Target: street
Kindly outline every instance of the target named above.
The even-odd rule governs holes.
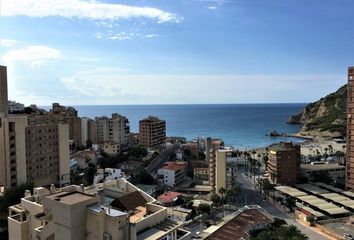
[[[253,179],[245,175],[244,168],[239,168],[238,171],[239,172],[238,177],[238,182],[241,189],[240,205],[242,206],[245,205],[258,204],[270,214],[274,217],[281,218],[285,220],[289,224],[295,225],[300,231],[308,236],[310,240],[323,240],[330,239],[315,231],[310,228],[304,226],[296,221],[280,210],[272,204],[267,200],[262,200],[260,194],[259,189],[255,189],[253,183]]]

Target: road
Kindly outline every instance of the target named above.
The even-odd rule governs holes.
[[[249,204],[249,205],[254,204],[258,204],[270,214],[274,217],[282,218],[289,224],[295,225],[300,231],[308,236],[310,240],[325,240],[330,239],[315,231],[310,228],[304,226],[296,221],[280,210],[268,201],[266,200],[262,200],[258,189],[255,189],[253,185],[253,179],[246,176],[243,167],[237,170],[241,174],[238,174],[238,182],[242,190],[243,194],[241,194],[240,204],[241,206]]]

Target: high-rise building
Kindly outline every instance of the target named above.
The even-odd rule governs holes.
[[[46,117],[41,118],[33,115],[8,115],[3,112],[0,118],[0,185],[7,187],[13,187],[19,184],[29,181],[34,182],[35,186],[45,185],[49,185],[53,183],[62,184],[68,184],[70,180],[69,172],[69,134],[68,125],[56,122]],[[6,68],[2,68],[3,70],[1,82],[6,78]],[[7,97],[7,88],[2,89],[3,95]],[[7,103],[7,98],[3,100]],[[6,84],[1,85],[6,87]]]
[[[165,120],[162,120],[157,117],[150,116],[140,121],[139,122],[139,143],[149,149],[158,149],[165,144],[166,138],[166,124]]]
[[[28,180],[34,183],[35,186],[45,186],[53,183],[57,183],[61,185],[65,185],[70,183],[69,156],[69,133],[68,124],[57,123],[59,124],[29,125],[26,129],[26,152],[27,174]]]
[[[8,101],[7,82],[7,68],[4,66],[0,65],[0,118],[3,117],[7,117],[8,113]]]
[[[300,166],[301,160],[300,145],[293,144],[292,142],[280,142],[282,143],[274,144],[269,146],[269,157],[267,169],[269,173],[270,181],[275,184],[286,184],[291,185],[295,184],[297,180],[300,175]]]
[[[348,72],[348,84],[347,107],[347,146],[346,151],[347,149],[346,166],[346,188],[354,190],[354,88],[354,65],[353,67],[349,67]]]
[[[227,190],[231,190],[237,186],[237,158],[232,156],[232,151],[230,150],[218,149],[220,150],[216,150],[215,165],[215,183],[214,190],[215,188],[215,193],[219,193],[220,188],[223,188]]]
[[[223,148],[224,147],[224,143],[223,140],[219,139],[215,139],[207,138],[206,143],[206,159],[208,160],[209,174],[209,184],[212,188],[212,192],[216,193],[216,151]]]
[[[97,130],[97,141],[98,143],[109,142],[107,141],[112,142],[125,146],[129,144],[130,130],[129,120],[124,116],[114,113],[111,118],[106,117],[102,117],[96,118]]]

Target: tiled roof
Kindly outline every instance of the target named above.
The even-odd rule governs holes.
[[[171,192],[167,192],[163,194],[158,197],[158,201],[164,203],[169,203],[174,201],[174,199],[182,195],[181,193],[175,192],[169,191]]]
[[[210,235],[205,240],[231,240],[229,239],[238,240],[244,238],[249,238],[249,230],[254,226],[258,224],[269,224],[273,222],[270,218],[257,209],[248,209],[237,215]]]
[[[147,202],[142,195],[137,191],[133,191],[135,192],[128,193],[112,201],[110,205],[115,208],[120,209],[118,210],[130,211],[134,210],[138,207],[141,206],[145,206],[145,205]]]

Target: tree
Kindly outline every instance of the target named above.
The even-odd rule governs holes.
[[[15,187],[5,189],[3,196],[0,197],[0,212],[5,213],[8,211],[8,207],[19,203],[24,196],[25,191],[28,190],[32,191],[33,187],[34,187],[33,183],[23,183],[25,184],[21,184]]]
[[[222,206],[222,201],[220,196],[216,194],[212,194],[210,198],[210,199],[212,202],[212,207],[216,208],[220,208],[218,207]]]
[[[155,180],[151,174],[144,170],[140,173],[139,178],[139,184],[155,185],[153,184],[155,184]]]
[[[311,223],[310,224],[310,226],[314,226],[315,220],[316,220],[314,216],[312,215],[311,215],[306,218],[307,222]]]
[[[269,158],[267,154],[265,156],[264,154],[262,161],[263,159],[263,163],[265,164],[265,169],[267,170]]]
[[[141,145],[139,145],[131,147],[128,151],[128,156],[130,156],[136,158],[142,158],[146,156],[147,156],[148,152],[145,147]]]
[[[285,200],[285,205],[291,210],[289,211],[293,211],[293,209],[296,205],[296,201],[292,198],[291,197],[287,197]]]
[[[86,139],[86,148],[92,148],[93,142],[92,144],[92,140],[88,139],[87,141]]]
[[[230,201],[231,202],[236,202],[237,204],[238,200],[238,197],[241,191],[241,188],[239,186],[235,186],[235,187],[231,189],[226,191],[226,199]]]
[[[201,203],[198,207],[198,210],[201,212],[205,213],[210,214],[211,210],[211,209],[210,205]]]
[[[87,168],[85,170],[85,176],[84,174],[85,184],[87,186],[89,186],[93,184],[94,177],[97,171],[97,170],[95,165],[91,163],[89,163]]]

